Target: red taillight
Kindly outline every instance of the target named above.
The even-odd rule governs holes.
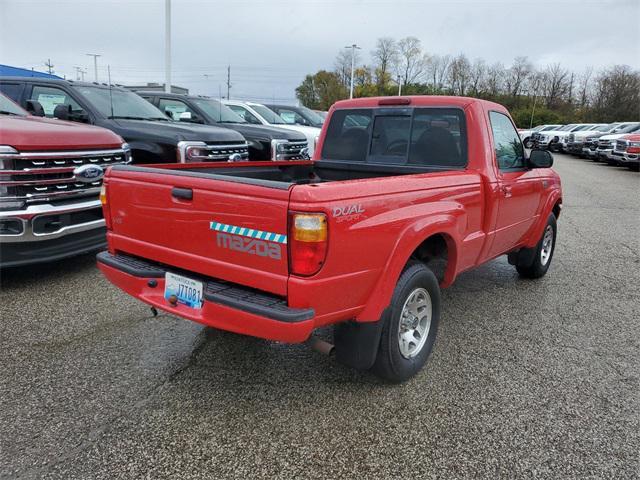
[[[104,180],[100,192],[100,201],[102,205],[103,214],[105,221],[106,227],[109,231],[111,228],[110,207],[108,201],[108,195],[107,186]]]
[[[290,213],[289,220],[289,237],[288,241],[289,257],[289,267],[292,274],[303,276],[311,276],[318,272],[324,263],[326,257],[328,236],[326,215],[319,213]]]

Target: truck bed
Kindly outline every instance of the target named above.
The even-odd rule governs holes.
[[[116,167],[116,171],[135,171],[193,177],[208,178],[257,185],[274,188],[287,189],[293,185],[300,185],[383,177],[444,171],[435,167],[415,167],[399,165],[385,165],[359,164],[353,162],[323,161],[290,162],[252,162],[248,164],[242,163],[152,165],[148,166],[134,166]]]

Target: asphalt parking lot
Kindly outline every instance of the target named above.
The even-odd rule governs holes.
[[[0,477],[5,478],[394,478],[637,478],[640,474],[640,258],[639,173],[555,154],[564,189],[564,208],[559,223],[558,244],[549,274],[539,281],[520,280],[504,258],[461,276],[453,287],[446,290],[438,341],[426,369],[405,385],[388,386],[369,374],[354,372],[302,345],[285,345],[214,331],[164,314],[153,319],[148,308],[114,288],[101,276],[91,255],[47,266],[3,272],[0,295]]]

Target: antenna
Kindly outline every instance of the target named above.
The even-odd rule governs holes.
[[[112,95],[112,86],[110,72],[110,65],[107,66],[108,74],[109,92],[110,100],[111,118],[115,117],[114,116],[113,100]]]
[[[221,86],[219,83],[219,101],[220,105],[219,112],[219,122],[221,122],[222,110],[222,99],[221,90]]]

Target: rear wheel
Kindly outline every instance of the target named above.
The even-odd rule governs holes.
[[[416,374],[424,365],[433,347],[435,341],[440,315],[440,291],[437,279],[431,270],[422,263],[412,262],[404,271],[398,281],[389,307],[382,316],[383,328],[377,356],[372,371],[377,375],[391,382],[397,383],[407,380]]]
[[[545,275],[550,265],[553,255],[555,247],[557,231],[557,226],[556,219],[554,214],[550,214],[541,238],[536,247],[533,247],[533,262],[529,265],[516,264],[516,269],[521,276],[527,278],[539,278]]]

